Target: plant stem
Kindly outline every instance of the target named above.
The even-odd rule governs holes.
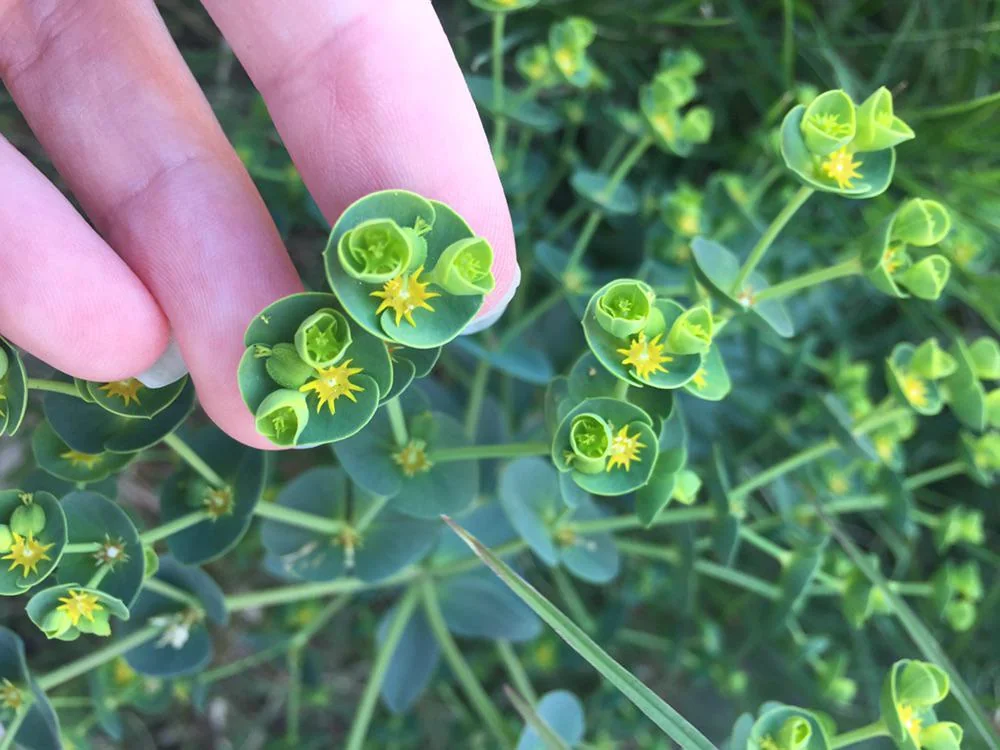
[[[812,188],[803,185],[770,224],[752,250],[740,270],[731,290],[732,294],[737,294],[743,290],[750,275],[758,265],[777,236],[791,218],[811,196],[816,191]]]
[[[169,522],[153,528],[140,535],[140,541],[144,544],[151,545],[172,535],[211,518],[207,510],[197,510],[179,517]]]
[[[798,468],[822,457],[838,449],[839,445],[835,439],[831,438],[801,451],[750,478],[731,490],[729,496],[732,501],[737,502],[743,499],[753,491]]]
[[[192,449],[175,433],[171,433],[164,437],[163,441],[197,473],[216,489],[226,486],[226,482]]]
[[[830,746],[831,750],[835,750],[873,738],[890,735],[883,721],[879,720],[851,731],[835,735],[830,741]]]
[[[613,395],[616,399],[625,400],[629,389],[629,383],[626,381],[618,378],[614,388]]]
[[[446,564],[431,568],[430,573],[436,578],[448,577],[475,570],[481,569],[482,563],[474,556],[469,556]],[[527,548],[527,543],[519,539],[503,544],[491,549],[492,554],[502,557],[519,552]]]
[[[484,359],[478,362],[471,386],[464,419],[464,430],[466,437],[470,440],[474,440],[478,430],[479,422],[491,368],[489,362]]]
[[[628,175],[644,154],[653,144],[655,139],[650,135],[645,135],[637,141],[626,154],[610,177],[602,193],[604,198],[611,198],[615,191]]]
[[[452,672],[462,686],[469,700],[498,743],[498,747],[509,748],[510,742],[503,719],[479,682],[457,645],[448,629],[442,613],[433,581],[429,578],[424,578],[422,586],[424,608],[428,623]]]
[[[404,447],[409,441],[408,432],[404,413],[397,397],[387,402],[386,409],[394,439],[399,448]]]
[[[889,584],[893,591],[902,596],[928,597],[933,595],[933,584],[926,582],[908,582],[890,581]]]
[[[554,567],[552,573],[556,588],[569,613],[581,628],[586,631],[592,633],[596,630],[597,624],[587,610],[574,584],[562,567]]]
[[[96,571],[86,583],[85,588],[90,589],[96,589],[104,578],[111,572],[111,567],[105,563],[98,564],[98,566]]]
[[[2,740],[0,740],[0,750],[11,750],[14,746],[14,742],[20,728],[29,713],[31,709],[31,703],[26,703],[16,712],[12,721],[7,725],[3,727],[4,733]]]
[[[412,585],[397,606],[384,639],[379,648],[366,685],[355,713],[345,750],[362,750],[363,746],[379,695],[380,690],[395,652],[408,622],[417,604],[420,590],[417,586]]]
[[[342,520],[334,519],[280,505],[275,502],[262,502],[257,504],[254,510],[254,515],[288,525],[303,528],[324,534],[335,535],[341,532],[346,524]]]
[[[275,587],[270,589],[226,596],[225,603],[228,611],[233,612],[250,609],[274,606],[336,594],[342,594],[365,590],[388,588],[413,580],[420,572],[415,568],[408,568],[388,578],[375,582],[365,582],[358,579],[347,578],[324,582],[299,584]]]
[[[504,104],[503,43],[506,17],[506,13],[493,13],[492,20],[491,51],[492,61],[493,100],[495,128],[492,146],[495,165],[500,171],[504,171],[504,155],[507,131],[507,118],[501,114]]]
[[[162,632],[162,627],[158,625],[148,625],[135,632],[115,641],[105,647],[92,652],[53,671],[36,678],[37,686],[44,691],[49,691],[108,662],[121,655],[133,649],[150,641]]]
[[[498,653],[517,691],[533,705],[537,704],[538,700],[537,695],[532,686],[526,671],[510,642],[506,640],[497,640],[496,645]]]
[[[476,445],[440,449],[432,452],[427,458],[434,463],[441,463],[453,461],[490,459],[548,455],[550,451],[550,445],[546,443],[523,442],[523,443]]]
[[[286,712],[286,724],[285,739],[288,747],[298,746],[300,734],[303,653],[301,648],[296,647],[288,651],[286,658],[288,677]]]
[[[365,512],[353,525],[353,529],[360,534],[366,530],[377,517],[387,504],[390,498],[383,496],[377,496],[372,499],[371,504]]]
[[[83,543],[67,544],[63,549],[63,554],[89,554],[94,553],[100,550],[103,544],[96,542],[81,542]]]
[[[604,216],[603,210],[599,208],[593,208],[590,212],[584,225],[571,251],[565,272],[563,273],[567,273],[577,267],[592,238]]]
[[[167,583],[155,577],[150,577],[144,581],[143,588],[179,603],[197,612],[203,611],[203,607],[200,601],[196,597],[184,590]]]
[[[569,524],[568,528],[578,534],[590,534],[644,528],[645,524],[634,514],[598,519],[591,521],[579,521]],[[715,514],[713,508],[705,505],[700,507],[668,509],[660,513],[651,526],[661,526],[711,520]]]
[[[563,288],[555,288],[544,297],[519,319],[505,330],[498,340],[497,350],[502,350],[546,313],[563,299],[564,293]]]
[[[794,68],[795,52],[794,29],[794,0],[782,0],[783,14],[783,28],[782,61],[783,80],[786,90],[791,90],[794,84]]]
[[[775,559],[783,566],[787,564],[791,558],[792,554],[770,540],[745,525],[740,525],[739,534],[743,539],[762,551]]]
[[[837,264],[806,273],[789,279],[762,290],[754,294],[754,304],[770,299],[781,299],[814,286],[842,277],[860,274],[862,270],[860,259],[856,257]]]
[[[26,383],[29,390],[34,390],[50,392],[71,396],[77,398],[81,398],[80,394],[73,383],[65,383],[51,380],[36,378],[27,378]]]
[[[904,482],[904,487],[909,490],[914,490],[950,477],[963,474],[966,469],[965,463],[961,460],[955,460],[913,475],[907,478]]]

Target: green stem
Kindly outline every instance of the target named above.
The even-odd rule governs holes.
[[[750,478],[731,490],[729,496],[732,501],[737,502],[743,499],[753,491],[798,468],[833,452],[838,449],[839,444],[831,438],[801,451]]]
[[[750,275],[756,268],[777,236],[791,218],[811,196],[815,192],[813,188],[802,186],[771,223],[752,250],[740,270],[731,290],[732,295],[738,294],[743,290]]]
[[[578,521],[571,524],[567,527],[577,534],[591,534],[645,528],[645,524],[635,514],[630,515],[598,519],[591,521]],[[713,508],[706,506],[698,507],[669,509],[660,513],[653,522],[652,526],[662,526],[712,520],[715,514]]]
[[[498,653],[517,691],[533,705],[538,703],[537,694],[534,690],[527,673],[510,642],[505,640],[497,640],[496,645]]]
[[[66,383],[44,379],[36,378],[27,378],[26,383],[29,390],[34,390],[50,392],[71,396],[77,398],[81,398],[80,394],[73,383]]]
[[[98,566],[96,571],[86,583],[85,588],[90,589],[96,589],[104,578],[111,572],[111,566],[102,562]]]
[[[428,623],[452,672],[462,686],[469,700],[501,748],[510,748],[510,741],[502,718],[466,661],[448,629],[442,613],[433,581],[428,578],[423,580],[422,587],[424,608]]]
[[[564,292],[563,288],[556,288],[550,292],[527,312],[523,314],[519,320],[506,329],[499,339],[497,349],[502,350],[563,299]]]
[[[893,591],[901,596],[928,597],[932,596],[934,592],[932,584],[927,582],[908,582],[890,581],[889,584]]]
[[[394,439],[398,447],[403,448],[409,441],[408,432],[404,415],[397,396],[386,403],[386,409]]]
[[[189,446],[175,433],[171,433],[163,438],[163,442],[182,458],[187,464],[212,486],[218,489],[226,486],[226,482]]]
[[[370,505],[365,512],[357,521],[353,526],[354,530],[361,535],[371,524],[388,503],[390,498],[385,496],[376,496],[372,501]]]
[[[11,750],[14,746],[14,742],[20,728],[31,710],[31,704],[26,702],[15,714],[14,718],[9,724],[3,727],[4,731],[4,735],[0,743],[0,750]]]
[[[65,545],[63,549],[63,554],[90,554],[98,552],[102,548],[103,544],[96,542],[84,542],[80,543],[73,543]]]
[[[420,588],[414,585],[407,592],[397,607],[384,639],[380,645],[366,685],[355,713],[345,750],[362,750],[369,726],[374,713],[380,690],[395,652],[410,618],[416,606],[420,592]]]
[[[745,525],[741,525],[739,532],[740,537],[762,551],[775,559],[783,566],[787,565],[793,554]]]
[[[491,53],[492,61],[493,103],[495,122],[495,129],[492,147],[495,164],[500,171],[504,171],[503,164],[507,130],[507,119],[502,114],[504,103],[503,43],[506,17],[506,13],[494,13],[492,19]]]
[[[603,209],[595,208],[590,212],[584,225],[571,251],[564,275],[578,266],[580,261],[600,223],[604,215]]]
[[[482,562],[475,556],[469,556],[430,569],[430,573],[436,578],[450,577],[482,568]],[[517,553],[527,548],[527,543],[519,539],[492,548],[491,552],[498,557],[503,557]]]
[[[453,461],[493,459],[498,458],[510,458],[524,456],[536,456],[549,455],[551,446],[547,443],[535,442],[483,445],[475,445],[441,449],[432,451],[428,458],[433,463],[441,463]]]
[[[151,545],[172,535],[211,518],[210,514],[204,510],[198,510],[179,517],[169,522],[153,528],[141,534],[140,539],[143,544]]]
[[[162,632],[162,627],[158,625],[148,625],[133,633],[114,641],[106,647],[96,650],[49,673],[39,676],[36,681],[40,689],[44,691],[49,691],[108,662],[129,651],[150,641]]]
[[[225,596],[225,603],[228,611],[233,612],[256,608],[261,608],[320,598],[324,596],[393,587],[411,580],[417,576],[418,570],[414,568],[408,568],[388,578],[375,582],[366,582],[356,579],[339,579],[325,582],[298,584],[233,595]]]
[[[287,747],[294,747],[299,744],[300,732],[302,682],[302,672],[304,655],[301,648],[293,648],[287,652],[286,660],[288,675],[286,711],[286,729],[285,734]]]
[[[333,535],[339,534],[346,524],[341,520],[333,519],[315,514],[280,505],[276,503],[262,501],[255,506],[254,515],[288,525],[311,530],[319,533]]]
[[[907,113],[906,118],[913,121],[925,119],[930,119],[968,112],[1000,101],[1000,91],[985,95],[963,102],[932,108],[925,109]]]
[[[470,440],[474,440],[477,434],[481,412],[491,369],[489,362],[484,359],[478,362],[471,386],[464,419],[464,430],[466,437]]]
[[[203,607],[200,601],[190,593],[154,577],[150,577],[144,581],[143,588],[179,603],[197,612],[203,611]]]
[[[626,400],[629,388],[629,383],[623,379],[618,379],[614,387],[613,395],[615,399]]]
[[[625,179],[648,149],[653,145],[655,139],[650,135],[645,135],[637,141],[622,159],[618,166],[611,175],[602,193],[603,198],[611,198],[617,188]]]
[[[562,567],[554,567],[552,571],[554,581],[558,592],[571,616],[583,630],[592,633],[596,630],[597,625],[593,618],[587,610],[574,584]]]
[[[950,477],[963,474],[966,469],[965,463],[961,460],[955,460],[936,467],[920,472],[909,477],[904,481],[904,487],[910,490],[914,490]]]
[[[196,679],[199,684],[205,685],[224,680],[237,675],[243,675],[251,669],[267,662],[285,653],[293,647],[293,638],[285,641],[278,643],[230,663],[205,672]]]
[[[794,32],[794,0],[782,0],[783,14],[783,33],[782,56],[782,64],[784,85],[787,90],[791,90],[794,84],[794,63],[795,55]]]
[[[806,289],[835,279],[862,273],[860,259],[856,257],[837,264],[800,275],[774,285],[756,293],[754,297],[754,304],[770,299],[781,299]]]
[[[883,721],[879,720],[851,731],[836,735],[830,739],[830,745],[831,750],[835,750],[870,739],[883,736],[889,736],[889,733]]]

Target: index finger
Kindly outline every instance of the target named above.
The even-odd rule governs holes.
[[[202,0],[264,98],[278,130],[313,197],[331,223],[349,205],[367,193],[386,188],[405,188],[451,205],[468,220],[472,228],[491,242],[495,255],[493,271],[497,284],[480,313],[481,320],[497,316],[513,294],[519,278],[510,215],[481,121],[441,25],[428,0],[337,0],[300,0],[291,13],[287,5],[266,0]]]

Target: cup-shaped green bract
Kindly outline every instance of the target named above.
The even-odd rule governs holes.
[[[857,109],[856,134],[852,145],[859,151],[875,151],[892,147],[915,137],[913,130],[902,120],[894,114],[892,94],[884,85],[871,94]]]
[[[590,19],[580,17],[570,17],[553,25],[549,32],[549,46],[555,67],[566,81],[577,88],[583,88],[589,85],[593,79],[595,70],[586,57],[586,51],[596,36],[596,28]]]
[[[0,557],[0,596],[14,596],[22,594],[45,579],[58,565],[67,541],[66,517],[58,500],[50,493],[42,491],[31,493],[30,502],[38,506],[45,516],[45,526],[37,533],[21,534],[11,528],[11,516],[25,505],[26,495],[18,490],[2,490],[0,494],[0,523],[7,527],[10,538],[5,540],[11,544]]]
[[[886,376],[888,386],[899,399],[918,413],[924,415],[933,415],[939,412],[944,404],[937,383],[917,370],[914,361],[917,350],[909,343],[899,343],[893,350],[886,362]]]
[[[800,105],[789,111],[782,122],[780,146],[782,157],[786,164],[804,184],[817,190],[834,193],[847,198],[864,199],[879,195],[887,189],[891,181],[895,165],[895,151],[891,148],[862,153],[855,150],[851,143],[827,152],[815,152],[807,145],[802,128],[807,107]]]
[[[337,310],[326,308],[318,311],[307,318],[301,323],[294,336],[294,346],[301,360],[310,367],[316,369],[329,368],[340,360],[352,342],[352,334],[346,317]]]
[[[662,220],[674,233],[687,237],[695,237],[703,232],[704,194],[687,184],[681,184],[673,191],[664,195],[660,203],[660,215]]]
[[[121,600],[101,590],[76,584],[65,584],[48,588],[34,595],[25,608],[32,622],[44,632],[47,638],[68,641],[76,640],[81,634],[90,634],[105,637],[111,636],[110,614],[121,620],[129,620],[129,610]]]
[[[5,627],[0,627],[0,687],[4,697],[0,704],[0,720],[5,728],[4,740],[11,740],[10,746],[32,750],[53,750],[65,746],[66,735],[61,734],[58,719],[49,701],[29,672],[23,643],[18,635]],[[18,709],[27,711],[22,721],[15,722],[15,715]]]
[[[28,395],[27,376],[22,360],[17,350],[0,337],[0,434],[14,435],[20,426],[26,412]]]
[[[930,380],[938,380],[954,373],[957,368],[957,363],[954,358],[940,347],[936,338],[930,338],[917,347],[913,354],[910,367],[919,375]]]
[[[257,430],[276,445],[283,447],[289,447],[294,445],[304,430],[309,418],[309,411],[305,396],[297,390],[280,389],[266,396],[256,410],[255,419]]]
[[[880,697],[880,711],[882,720],[896,746],[904,750],[918,750],[923,747],[923,734],[937,722],[933,707],[947,696],[949,689],[949,679],[946,672],[934,664],[913,660],[900,660],[893,665],[884,681]]]
[[[455,242],[444,251],[431,273],[430,277],[435,283],[453,295],[483,295],[492,291],[495,281],[491,269],[493,261],[493,251],[488,241],[480,237],[472,237]]]
[[[666,339],[667,351],[680,354],[703,354],[707,353],[712,344],[713,332],[713,317],[707,306],[700,305],[687,310],[676,319],[671,327]]]
[[[548,47],[543,44],[538,44],[520,49],[515,57],[515,66],[520,75],[531,84],[539,85],[549,81],[553,75],[553,61]]]
[[[646,330],[650,336],[662,332],[662,322],[657,320],[654,304],[655,294],[649,285],[637,280],[623,279],[611,283],[594,295],[594,313],[599,326],[615,337],[621,339]],[[660,325],[660,330],[648,330],[651,326],[655,327]]]
[[[710,140],[714,124],[714,115],[708,107],[702,106],[696,106],[685,112],[681,120],[680,133],[681,140],[696,144],[704,144]]]
[[[383,283],[408,270],[415,252],[416,236],[412,233],[408,233],[392,219],[373,219],[363,222],[341,236],[337,246],[337,256],[342,268],[352,277],[370,283]]]
[[[569,436],[571,449],[573,454],[572,465],[575,469],[584,473],[595,473],[604,471],[607,457],[612,441],[611,429],[607,422],[597,415],[585,413],[576,416],[571,423]]]
[[[854,139],[856,132],[856,108],[848,93],[838,89],[825,92],[814,99],[804,110],[799,128],[806,146],[811,153],[821,156],[825,156],[842,148]]]
[[[666,49],[661,52],[659,63],[660,72],[668,72],[693,78],[705,70],[705,59],[696,51],[688,46],[678,50]]]
[[[823,725],[813,713],[797,707],[781,705],[764,711],[754,723],[750,731],[746,747],[750,750],[829,750],[830,743]]]
[[[890,240],[897,240],[907,244],[922,247],[936,245],[944,239],[951,229],[951,219],[950,214],[944,205],[934,200],[917,198],[909,200],[902,204],[893,218],[890,234]]]
[[[698,89],[692,77],[671,71],[658,73],[651,83],[640,89],[640,108],[646,120],[647,125],[658,146],[669,153],[686,156],[691,152],[695,144],[707,141],[711,134],[713,120],[710,110],[698,106],[682,116],[680,109],[694,98]]]
[[[992,432],[979,436],[963,431],[960,435],[960,454],[970,477],[983,486],[991,486],[1000,470],[1000,433]],[[980,514],[979,521],[979,542],[970,542],[976,544],[982,544],[982,519]],[[970,540],[962,536],[965,541]]]
[[[539,0],[468,0],[472,5],[485,11],[493,13],[508,13],[526,9],[538,4]]]
[[[426,269],[435,268],[446,250],[460,241],[472,239],[475,235],[463,218],[446,205],[406,191],[390,190],[371,194],[350,205],[334,224],[324,255],[327,279],[349,318],[366,331],[382,339],[416,349],[433,349],[456,337],[477,314],[485,297],[484,293],[455,294],[440,286],[434,277],[425,273]],[[346,235],[368,221],[390,219],[404,229],[412,229],[426,245],[426,258],[418,265],[412,262],[398,274],[381,283],[375,283],[350,276],[340,262],[337,250]],[[482,259],[483,249],[470,256],[470,260]]]
[[[914,296],[921,299],[932,301],[938,299],[942,293],[950,276],[951,263],[944,255],[934,254],[920,260],[898,274],[896,281]]]
[[[981,337],[968,346],[968,350],[973,371],[979,379],[995,380],[1000,379],[1000,342],[990,337]]]

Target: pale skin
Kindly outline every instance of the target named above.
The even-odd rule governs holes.
[[[272,447],[257,433],[234,380],[246,324],[266,304],[303,288],[263,202],[178,51],[151,0],[0,0],[0,77],[94,228],[25,157],[0,137],[0,332],[14,343],[65,373],[96,381],[123,379],[143,373],[161,357],[173,333],[207,414],[232,437],[259,448]],[[509,299],[518,280],[511,220],[483,128],[450,47],[429,0],[201,0],[263,97],[304,183],[329,221],[366,193],[385,188],[405,188],[451,204],[494,246],[496,287],[480,315],[494,318]]]

